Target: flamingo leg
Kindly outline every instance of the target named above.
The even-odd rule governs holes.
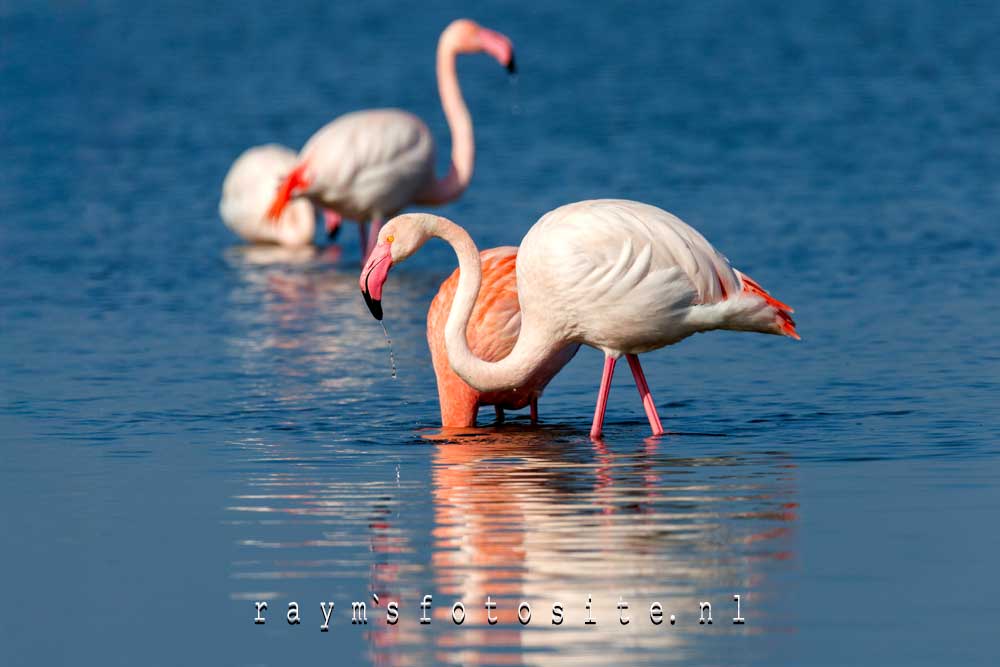
[[[381,216],[376,216],[372,218],[368,232],[367,244],[364,254],[365,262],[378,242],[378,235],[383,223]]]
[[[606,355],[601,382],[590,435],[592,439],[597,439],[601,436],[608,397],[615,366],[617,359]]]
[[[537,425],[538,421],[538,400],[537,396],[532,398],[530,404],[530,416],[532,425]]]
[[[496,419],[497,423],[503,423],[505,420],[505,415],[504,408],[499,405],[494,405],[495,409]]]
[[[626,357],[630,367],[652,430],[653,435],[662,435],[664,431],[646,380],[637,356],[629,353]]]
[[[339,234],[342,222],[342,216],[336,212],[329,209],[324,209],[323,212],[325,231],[329,240],[334,240]]]
[[[363,267],[367,259],[368,249],[368,244],[367,225],[363,222],[358,222],[360,245],[361,263]]]

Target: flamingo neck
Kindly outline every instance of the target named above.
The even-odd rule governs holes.
[[[524,387],[535,371],[558,351],[522,312],[522,321],[518,340],[508,356],[498,362],[488,362],[476,356],[470,349],[467,339],[467,327],[481,287],[482,273],[479,253],[473,241],[463,228],[443,218],[432,216],[431,233],[449,243],[456,253],[459,263],[459,279],[454,299],[445,326],[445,345],[451,366],[457,375],[480,392],[515,390]]]
[[[473,127],[471,117],[461,92],[456,71],[456,59],[459,49],[453,32],[447,30],[439,41],[437,52],[436,73],[442,107],[448,124],[451,137],[451,164],[448,174],[443,178],[434,180],[420,198],[420,203],[439,205],[456,199],[465,191],[472,177],[475,159],[475,147]]]

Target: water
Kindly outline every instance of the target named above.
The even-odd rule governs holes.
[[[584,349],[542,396],[540,429],[519,412],[499,427],[485,410],[478,431],[441,434],[423,323],[430,297],[456,263],[448,247],[434,242],[389,276],[383,301],[400,372],[392,381],[380,332],[357,291],[357,245],[349,225],[338,246],[298,252],[240,247],[217,219],[216,202],[226,168],[246,146],[273,141],[299,146],[322,123],[347,110],[392,104],[425,117],[447,156],[446,126],[433,93],[433,44],[442,25],[468,10],[453,2],[413,10],[385,2],[253,6],[233,2],[142,7],[112,0],[82,4],[5,3],[0,9],[0,225],[0,434],[0,579],[2,664],[286,664],[291,661],[394,665],[451,664],[991,664],[998,596],[998,342],[997,338],[1000,52],[996,7],[931,3],[707,3],[580,7],[579,3],[487,3],[476,18],[512,36],[521,72],[515,92],[488,58],[466,58],[458,68],[476,125],[477,175],[464,198],[440,211],[465,225],[483,247],[516,243],[543,211],[580,198],[620,195],[662,205],[697,227],[741,268],[795,309],[803,342],[735,333],[702,335],[642,359],[668,435],[654,440],[627,372],[617,373],[602,445],[587,439],[601,357]],[[656,601],[677,624],[652,625],[647,610]],[[322,600],[336,603],[329,633],[320,632]],[[354,601],[367,601],[368,625],[349,622]],[[461,628],[450,623],[451,605],[461,599],[469,616]],[[418,623],[423,595],[433,594],[431,626]],[[254,626],[255,600],[269,600],[268,623]],[[713,603],[713,626],[697,624],[700,601]],[[485,597],[497,601],[498,626],[485,624]],[[302,605],[300,626],[283,621],[292,600]],[[530,626],[514,620],[521,600],[533,607]],[[400,623],[386,626],[386,604],[399,602]],[[618,596],[629,604],[630,625],[619,623]],[[564,625],[550,624],[555,602],[564,605]],[[588,594],[597,626],[583,625]],[[745,625],[732,625],[739,593]]]
[[[395,380],[397,377],[397,371],[394,352],[393,352],[391,340],[384,322],[380,321],[380,323],[383,333],[385,341],[389,351],[389,358],[391,370],[391,378]]]

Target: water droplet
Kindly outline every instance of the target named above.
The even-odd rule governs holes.
[[[394,354],[392,347],[392,343],[384,323],[380,321],[386,342],[389,349],[390,362],[391,366],[391,376],[393,380],[397,379],[397,372]]]
[[[511,106],[511,113],[518,116],[521,112],[521,106],[519,103],[518,74],[511,74],[509,78],[512,99]]]

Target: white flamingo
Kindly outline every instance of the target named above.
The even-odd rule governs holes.
[[[242,153],[231,166],[224,180],[219,207],[220,215],[225,225],[244,240],[253,243],[271,243],[292,247],[302,247],[313,243],[316,223],[314,207],[308,200],[296,201],[282,212],[280,225],[270,224],[266,214],[275,189],[297,162],[297,154],[288,148],[275,143],[251,148]],[[339,217],[329,212],[324,212],[327,232],[333,235],[339,226]]]
[[[265,216],[275,188],[295,163],[296,155],[291,149],[274,144],[249,148],[234,161],[224,180],[219,208],[220,215],[225,225],[244,240],[254,243],[275,243],[291,246],[302,246],[312,242],[315,229],[314,207],[308,201],[298,202],[283,212],[281,225],[269,224]]]
[[[426,124],[412,113],[396,109],[366,110],[345,114],[325,126],[312,136],[300,152],[298,162],[288,174],[273,200],[269,216],[276,220],[291,198],[304,197],[347,218],[359,221],[363,258],[369,253],[383,221],[411,203],[437,205],[454,200],[464,192],[472,176],[475,156],[473,125],[458,83],[455,62],[458,54],[486,52],[511,72],[515,71],[513,48],[508,37],[466,19],[460,19],[451,23],[442,33],[438,42],[436,67],[440,99],[451,132],[452,156],[450,172],[444,177],[436,180],[434,172],[434,141]],[[372,227],[366,236],[365,223],[369,221]]]
[[[451,244],[459,259],[459,283],[445,328],[445,345],[453,370],[467,383],[481,392],[516,389],[569,344],[586,344],[604,351],[605,361],[591,432],[593,439],[601,435],[609,390],[616,361],[624,354],[628,360],[654,435],[664,432],[637,355],[675,343],[695,333],[717,329],[753,331],[799,338],[790,315],[792,309],[772,297],[754,281],[738,271],[695,230],[668,212],[647,204],[623,200],[592,200],[565,205],[546,214],[528,231],[519,248],[516,269],[518,298],[522,315],[519,337],[510,354],[497,362],[486,362],[471,353],[465,333],[481,282],[480,256],[466,230],[442,217],[420,213],[398,216],[384,227],[360,278],[360,287],[374,317],[382,318],[381,294],[389,269],[407,258],[433,236]]]

